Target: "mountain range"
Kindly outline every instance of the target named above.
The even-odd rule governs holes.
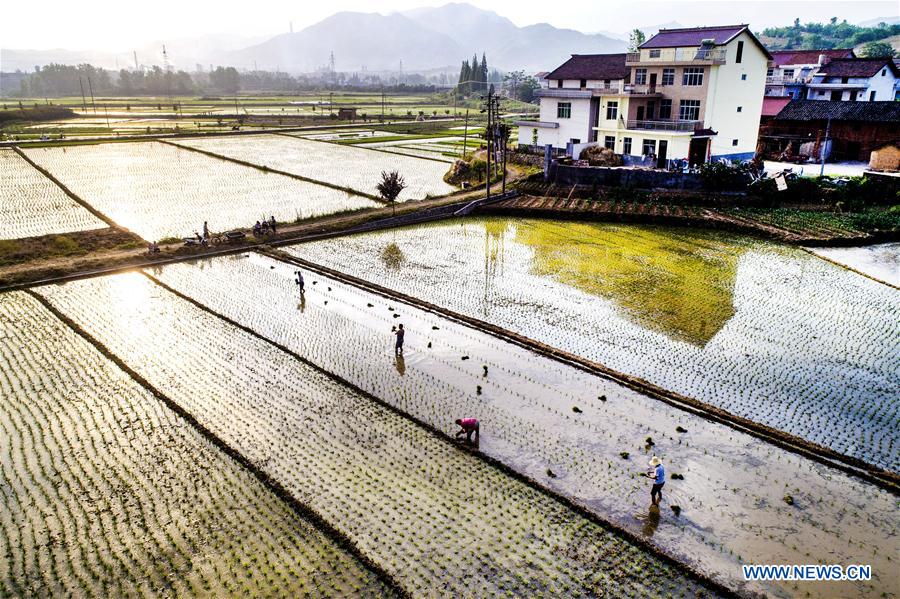
[[[574,53],[623,52],[626,42],[599,33],[588,34],[543,23],[520,27],[496,13],[464,3],[452,3],[437,7],[416,9],[384,15],[376,13],[340,12],[297,32],[281,34],[259,42],[241,45],[207,36],[198,45],[185,40],[167,45],[169,60],[176,68],[192,69],[198,64],[230,65],[242,69],[278,70],[294,73],[310,72],[327,66],[333,52],[336,71],[398,71],[401,67],[405,71],[458,70],[462,60],[485,52],[491,67],[505,70],[522,69],[532,71],[552,69]],[[131,53],[83,52],[64,50],[22,50],[2,49],[2,70],[32,70],[34,66],[56,62],[71,64],[88,61],[107,68],[129,68],[134,62]],[[147,51],[137,51],[141,64],[162,64],[159,44],[150,56]]]

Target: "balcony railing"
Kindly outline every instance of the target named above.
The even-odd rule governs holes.
[[[846,82],[848,83],[838,82],[830,82],[826,83],[822,82],[812,82],[807,85],[811,88],[826,90],[862,89],[868,87],[868,82],[862,83]]]
[[[546,89],[535,90],[538,97],[559,98],[568,98],[572,99],[583,98],[592,98],[592,93],[591,89],[570,88],[548,88]]]
[[[626,64],[644,64],[657,62],[662,63],[685,63],[708,64],[724,64],[726,60],[726,52],[724,48],[701,48],[696,49],[674,48],[660,49],[658,56],[649,56],[649,52],[642,60],[640,51],[626,54]]]
[[[702,128],[703,121],[697,120],[627,120],[626,129],[658,130],[665,131],[692,132]]]
[[[782,85],[805,84],[811,81],[811,77],[788,77],[768,76],[766,79],[766,85]]]

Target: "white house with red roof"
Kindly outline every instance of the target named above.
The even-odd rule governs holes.
[[[900,78],[900,70],[891,58],[846,58],[832,60],[819,67],[807,86],[807,99],[814,100],[847,101],[892,101],[895,97],[895,89]]]
[[[575,55],[547,76],[548,88],[539,90],[541,105],[539,121],[518,121],[520,144],[552,145],[558,148],[596,141],[626,157],[653,159],[658,166],[665,166],[669,160],[682,159],[696,165],[715,158],[750,159],[755,153],[767,68],[771,56],[746,25],[661,30],[631,54]]]
[[[795,99],[806,99],[806,87],[820,67],[835,59],[855,58],[854,50],[850,49],[824,49],[822,50],[776,50],[771,52],[773,58],[766,77],[766,96],[789,97]]]

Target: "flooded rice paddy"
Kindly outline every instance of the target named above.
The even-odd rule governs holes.
[[[211,232],[251,227],[255,221],[275,216],[277,221],[286,222],[343,211],[378,206],[376,202],[364,197],[221,160],[159,142],[137,142],[34,149],[24,150],[30,158],[47,170],[83,200],[122,226],[149,240],[188,236],[202,230],[203,222],[208,220]]]
[[[852,268],[881,281],[900,287],[900,242],[895,242],[862,247],[822,247],[812,248],[811,251],[824,257]]]
[[[581,516],[546,495],[505,474],[409,420],[338,383],[263,340],[233,326],[169,292],[139,274],[131,273],[39,289],[42,295],[139,374],[318,513],[396,579],[410,595],[468,594],[475,588],[485,595],[510,593],[516,596],[592,596],[599,587],[616,596],[653,597],[712,594],[671,565]]]
[[[895,290],[797,249],[739,236],[674,229],[519,219],[485,218],[358,235],[294,246],[290,251],[301,257],[514,331],[672,390],[891,470],[900,470],[900,452],[895,431],[900,430],[900,300]],[[384,260],[387,245],[397,246],[390,261]]]
[[[0,149],[0,240],[13,239],[105,228],[106,224],[72,199],[61,189],[11,149]]]
[[[731,586],[742,586],[738,565],[776,558],[792,564],[799,560],[871,560],[882,573],[891,570],[882,548],[897,546],[898,521],[893,496],[877,488],[733,430],[686,413],[614,383],[561,364],[446,319],[308,272],[305,295],[300,296],[293,281],[295,267],[258,254],[158,268],[153,276],[222,315],[230,318],[431,426],[452,435],[455,417],[474,415],[481,420],[484,434],[479,449],[653,542]],[[668,495],[661,514],[648,512],[648,483],[641,476],[651,454],[664,455],[671,472],[682,474],[685,479],[667,482]],[[871,585],[848,585],[841,596],[877,596],[890,582],[883,577]],[[404,356],[392,357],[392,327],[403,322],[408,332]],[[763,589],[777,595],[790,595],[794,589],[788,585]],[[835,589],[825,586],[804,588],[828,596]],[[244,281],[240,289],[227,288],[226,281]],[[682,510],[677,517],[671,509],[674,504]]]
[[[309,178],[313,180],[323,181],[361,192],[378,195],[376,187],[383,171],[397,170],[404,178],[408,186],[399,196],[400,200],[422,199],[428,196],[439,196],[452,192],[456,189],[443,181],[443,176],[447,171],[447,165],[437,161],[425,160],[409,156],[390,155],[383,152],[375,152],[361,148],[305,139],[287,135],[272,134],[241,137],[230,136],[178,141],[179,145],[198,148],[213,153]]]

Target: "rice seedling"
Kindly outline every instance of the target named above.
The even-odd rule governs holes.
[[[106,224],[73,200],[56,185],[12,150],[0,148],[0,196],[2,203],[0,210],[0,240],[21,238],[104,228]]]

